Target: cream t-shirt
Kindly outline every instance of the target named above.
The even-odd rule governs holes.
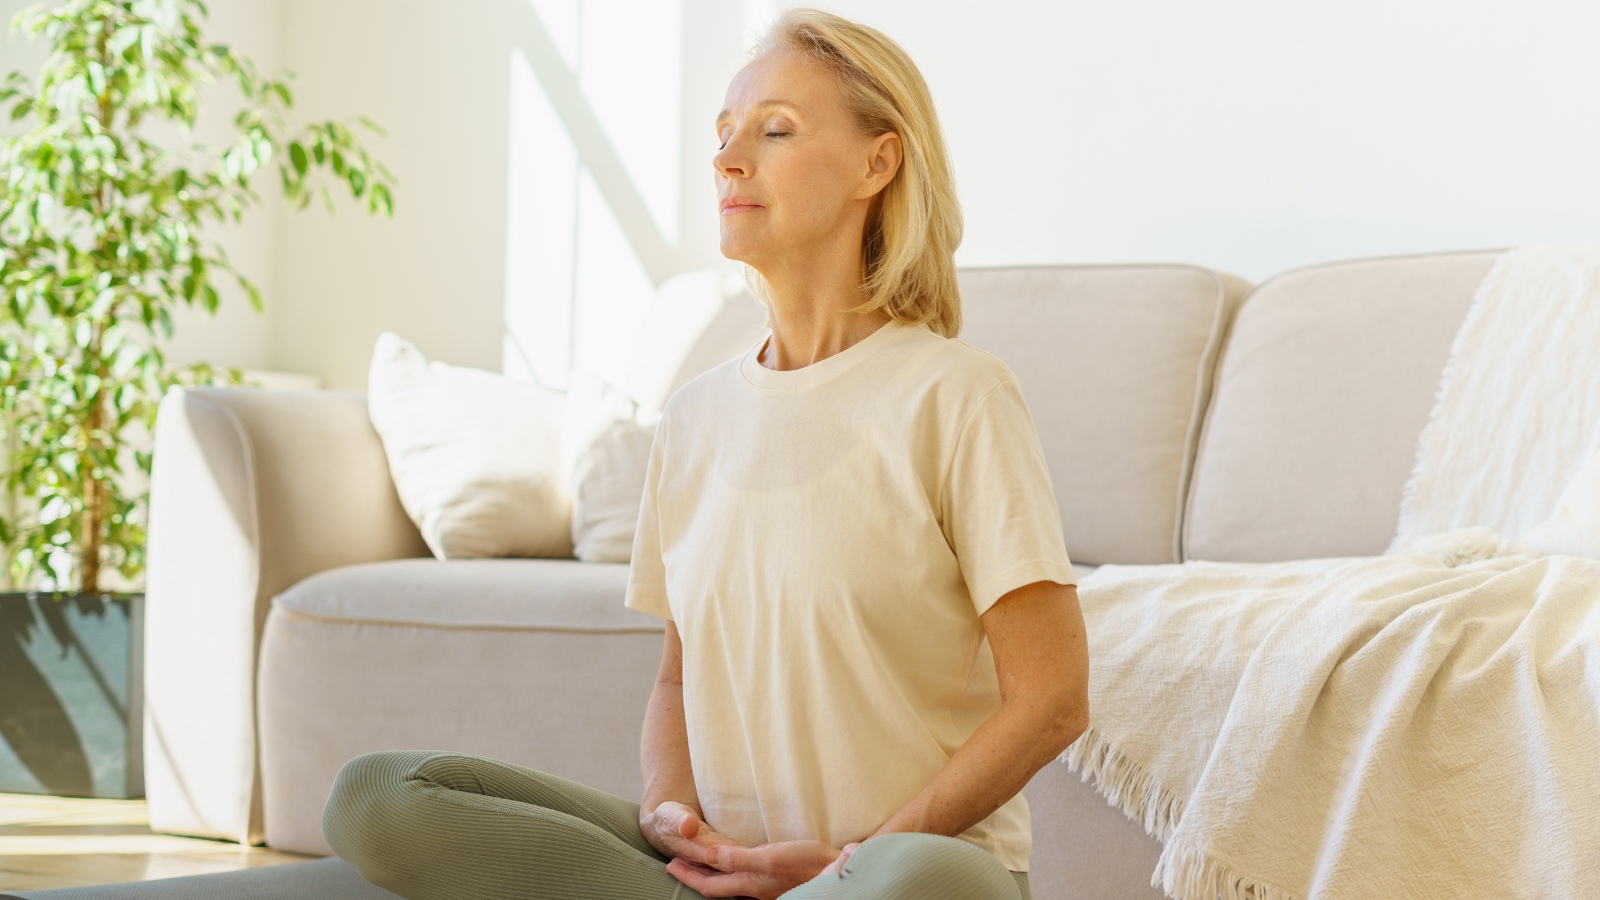
[[[1039,581],[1075,583],[1040,442],[1014,376],[999,360],[962,342],[893,322],[840,353],[799,370],[771,371],[756,361],[760,347],[697,378],[672,397],[657,431],[634,545],[627,606],[674,621],[682,638],[684,707],[693,775],[708,824],[745,845],[810,838],[835,846],[866,839],[928,784],[980,724],[1001,707],[997,676],[979,617],[1006,592]],[[960,837],[992,853],[1011,871],[1027,871],[1031,839],[1027,805],[1019,794]]]

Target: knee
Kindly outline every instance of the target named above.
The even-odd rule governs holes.
[[[944,897],[990,900],[1015,900],[1017,894],[1016,879],[993,855],[970,843],[954,838],[926,834],[900,833],[871,838],[858,849],[849,864],[853,877],[870,881],[874,897],[901,899]]]
[[[366,819],[375,808],[390,800],[396,789],[414,767],[409,758],[415,754],[396,752],[378,752],[355,757],[342,766],[330,791],[324,814],[325,830],[330,820],[345,828],[348,819]]]
[[[389,839],[395,829],[405,827],[406,784],[419,763],[432,754],[413,752],[378,752],[356,757],[343,766],[337,776],[324,809],[322,825],[325,839],[334,852],[372,881],[366,870],[375,853],[392,844]]]

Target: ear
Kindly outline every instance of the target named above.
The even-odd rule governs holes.
[[[867,199],[879,194],[893,179],[901,164],[903,156],[903,146],[899,135],[894,132],[887,132],[873,139],[868,148],[866,173],[862,183],[856,194],[854,199]]]

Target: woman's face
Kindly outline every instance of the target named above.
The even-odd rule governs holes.
[[[713,161],[719,201],[721,248],[724,255],[762,270],[789,257],[859,243],[873,197],[892,179],[901,158],[898,135],[865,136],[857,129],[834,74],[793,51],[781,48],[767,53],[747,65],[730,83],[724,110],[715,122],[721,147]]]

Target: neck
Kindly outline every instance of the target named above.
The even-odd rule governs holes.
[[[758,359],[764,367],[784,371],[802,368],[842,352],[875,332],[891,319],[883,311],[858,312],[858,308],[868,299],[862,277],[859,235],[843,252],[819,254],[808,260],[786,260],[784,264],[758,268],[769,290],[768,312],[773,335]]]

